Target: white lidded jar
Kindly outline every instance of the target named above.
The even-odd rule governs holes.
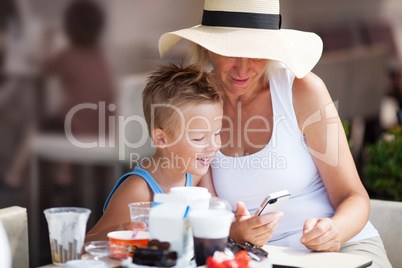
[[[187,215],[189,208],[185,203],[173,202],[164,202],[153,207],[150,212],[149,217],[149,240],[156,239],[162,242],[169,242],[172,250],[177,252],[179,258],[191,260],[193,255],[193,248],[191,227]]]
[[[210,201],[211,197],[211,195],[208,191],[208,189],[204,187],[187,186],[185,187],[172,187],[169,194],[181,196],[186,200],[187,205],[189,205],[191,210],[208,210],[209,208]]]

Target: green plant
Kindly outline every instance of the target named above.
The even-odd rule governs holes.
[[[363,182],[371,197],[398,201],[402,201],[402,127],[400,126],[390,130],[378,141],[367,146],[368,161],[363,168],[364,179]]]
[[[343,119],[342,124],[345,134],[346,135],[349,147],[351,146],[350,135],[350,125],[349,121],[345,120],[344,121]]]

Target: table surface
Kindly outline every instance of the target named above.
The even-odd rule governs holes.
[[[290,266],[308,268],[320,268],[324,267],[329,268],[336,268],[340,267],[345,268],[361,268],[370,266],[372,262],[370,258],[363,256],[358,255],[335,252],[313,252],[309,250],[305,249],[297,249],[291,248],[265,245],[263,248],[269,253],[268,258],[274,265]]]
[[[370,258],[363,256],[343,253],[335,252],[315,252],[305,249],[298,249],[283,247],[265,245],[263,248],[269,253],[268,257],[270,261],[274,266],[285,267],[321,268],[323,267],[330,268],[362,268],[370,266],[372,262]],[[61,267],[50,264],[45,266],[41,266],[41,268]],[[120,265],[115,261],[116,267]]]

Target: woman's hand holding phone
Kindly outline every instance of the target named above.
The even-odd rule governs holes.
[[[269,194],[263,201],[258,209],[255,211],[254,216],[258,216],[269,213],[274,212],[279,212],[284,204],[289,198],[291,194],[286,190],[282,190],[284,191],[281,191]]]
[[[282,218],[284,213],[275,213],[264,215],[257,217],[252,217],[249,213],[244,203],[240,201],[237,204],[237,209],[235,213],[235,220],[232,224],[230,231],[230,237],[238,243],[243,244],[247,241],[253,244],[258,246],[262,246],[268,242],[272,236],[273,232]]]

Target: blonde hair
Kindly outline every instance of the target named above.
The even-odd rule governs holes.
[[[199,69],[205,70],[210,69],[210,63],[209,59],[208,50],[204,49],[199,45],[195,43],[191,42],[190,45],[189,53],[187,57],[187,60],[189,64],[193,64],[197,65]],[[272,72],[272,70],[278,67],[279,62],[275,60],[268,60],[267,64],[264,70],[264,83],[268,83],[270,75]]]
[[[176,65],[172,63],[168,65],[160,66],[157,71],[151,73],[147,80],[147,83],[142,95],[143,101],[143,110],[149,133],[152,136],[153,129],[160,128],[170,135],[174,135],[178,120],[178,115],[173,115],[176,113],[175,108],[180,108],[187,104],[222,103],[222,96],[218,88],[216,83],[211,74],[201,70],[195,65],[190,65],[186,67]]]

